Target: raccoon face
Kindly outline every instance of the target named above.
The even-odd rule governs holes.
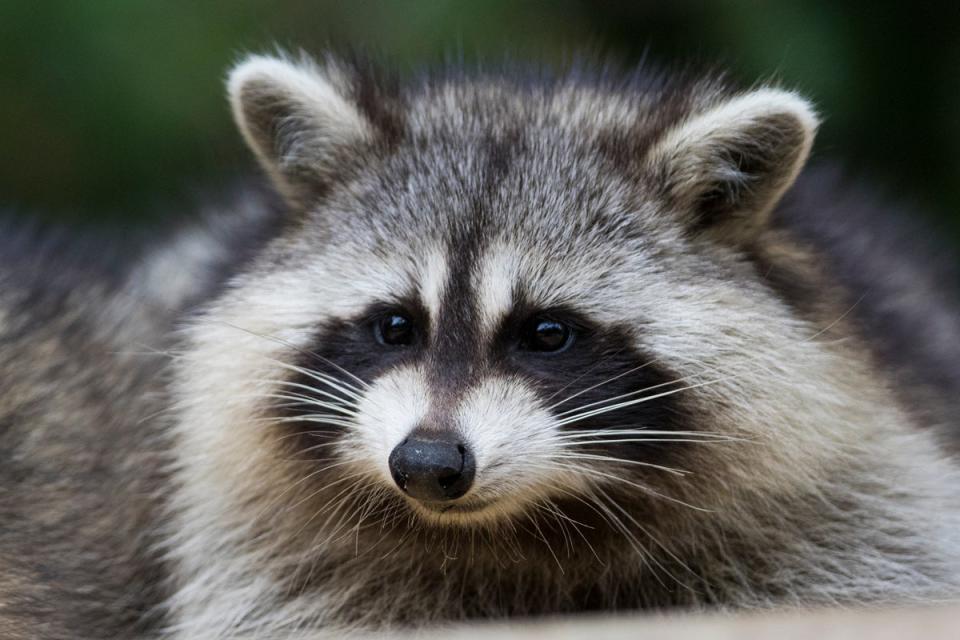
[[[499,526],[519,518],[591,518],[590,513],[633,518],[674,506],[708,508],[718,486],[735,487],[752,464],[762,483],[784,481],[763,470],[772,455],[765,440],[785,405],[801,401],[792,375],[781,375],[784,356],[793,358],[798,375],[824,371],[822,357],[804,341],[807,329],[764,285],[743,252],[762,233],[766,216],[803,166],[816,124],[809,105],[790,93],[768,89],[732,96],[714,84],[620,89],[581,88],[561,80],[544,86],[440,80],[398,91],[334,60],[323,65],[253,57],[234,70],[228,87],[239,128],[293,211],[288,228],[191,330],[195,358],[183,380],[200,427],[184,436],[214,459],[207,469],[237,500],[306,506],[297,530],[344,527],[347,511],[375,528]],[[778,434],[777,456],[818,456],[818,449],[790,434]]]

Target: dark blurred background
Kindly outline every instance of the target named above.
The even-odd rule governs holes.
[[[840,159],[851,175],[873,181],[889,196],[917,205],[959,245],[960,237],[960,3],[846,2],[713,2],[453,0],[360,1],[254,0],[0,0],[0,206],[22,214],[72,222],[92,221],[134,226],[155,220],[171,207],[186,207],[203,185],[223,185],[251,170],[252,162],[233,130],[222,94],[223,71],[244,52],[270,50],[274,45],[317,51],[329,44],[370,50],[404,68],[454,57],[501,60],[505,55],[560,63],[582,49],[629,66],[645,55],[667,65],[724,66],[744,85],[772,78],[813,98],[825,117],[815,155]]]

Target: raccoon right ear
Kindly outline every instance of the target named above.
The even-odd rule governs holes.
[[[227,82],[229,98],[235,120],[245,140],[278,189],[291,203],[303,205],[325,189],[334,178],[345,152],[370,137],[370,124],[348,98],[346,77],[335,65],[321,66],[305,58],[296,62],[280,57],[252,56],[245,59],[231,71]]]
[[[729,98],[706,110],[692,116],[665,134],[648,155],[648,161],[670,207],[685,218],[685,224],[693,231],[736,243],[747,243],[763,228],[770,213],[786,190],[792,185],[807,159],[818,124],[814,110],[808,102],[794,93],[778,89],[764,88]]]

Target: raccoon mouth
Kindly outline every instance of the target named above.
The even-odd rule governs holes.
[[[474,502],[452,503],[419,502],[419,506],[432,513],[439,514],[470,514],[477,513],[484,510],[493,503],[490,501],[472,501]]]

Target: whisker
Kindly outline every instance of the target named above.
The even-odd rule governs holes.
[[[674,389],[656,394],[628,401],[622,402],[581,413],[576,414],[557,422],[557,426],[563,426],[569,424],[605,413],[634,405],[698,388],[715,384],[729,379],[733,376],[728,376],[721,378],[711,380],[677,389]]]
[[[660,388],[681,383],[692,378],[700,377],[703,374],[692,374],[692,375],[661,383],[619,395],[589,403],[573,409],[558,413],[557,416],[564,416],[591,407],[599,405],[603,405],[614,401],[633,396]]]
[[[693,438],[632,438],[610,439],[599,439],[596,438],[579,441],[575,440],[559,443],[557,445],[563,448],[587,447],[591,445],[635,444],[681,443],[706,444],[717,444],[731,442],[731,439],[723,439],[719,438],[715,439],[705,438],[701,439]]]
[[[365,475],[363,472],[357,472],[340,478],[316,490],[304,498],[290,506],[291,510],[304,503],[310,500],[321,493],[329,489],[330,487],[335,486],[350,479]]]
[[[298,452],[301,456],[302,455],[325,448],[326,447],[338,444],[340,444],[336,442],[323,442],[314,444]],[[309,459],[304,459],[295,459],[295,461],[309,461]],[[356,462],[353,460],[348,460],[345,462]],[[319,435],[323,436],[328,434],[319,433]],[[316,434],[316,432],[305,432],[309,434],[312,433]]]
[[[555,454],[554,458],[558,459],[591,460],[647,467],[659,470],[682,477],[688,475],[689,471],[674,468],[647,462],[601,455],[580,453],[564,453],[560,454]]]
[[[346,478],[358,478],[339,492],[325,504],[323,508],[318,509],[298,530],[293,537],[297,538],[315,518],[320,515],[332,505],[337,505],[320,527],[310,543],[310,547],[315,549],[320,548],[329,543],[333,535],[340,530],[349,511],[341,518],[334,532],[321,545],[317,546],[317,541],[325,530],[330,521],[343,506],[349,503],[351,499],[356,499],[349,492],[360,485],[363,481],[363,473],[358,473]],[[317,558],[311,563],[304,582],[305,586],[311,580],[317,564]],[[299,562],[291,583],[294,584],[304,566]]]
[[[343,406],[356,407],[356,401],[347,399],[343,397],[335,395],[327,391],[308,385],[287,380],[277,379],[258,379],[256,382],[269,385],[278,385],[308,392],[312,394],[318,394],[334,400],[338,404]],[[312,396],[306,396],[312,399],[316,399]]]
[[[601,488],[597,488],[598,493],[602,496],[616,509],[642,532],[663,550],[663,546],[646,531],[621,505],[614,500]],[[646,558],[662,571],[676,583],[682,586],[686,585],[677,579],[670,571],[665,568],[652,552],[647,551]],[[688,571],[692,572],[685,564],[681,563]]]
[[[637,435],[646,436],[679,436],[698,437],[737,440],[742,438],[717,432],[673,430],[659,430],[643,428],[630,428],[610,427],[576,431],[562,434],[555,438],[562,440],[575,440],[592,438],[598,436],[607,436],[616,437]]]
[[[336,467],[343,466],[347,462],[338,462],[327,465],[312,472],[292,483],[288,486],[276,496],[271,499],[271,501],[256,514],[254,521],[258,520],[286,494],[298,486],[319,474]]]
[[[561,574],[565,573],[563,566],[548,539],[535,519],[532,514],[527,516],[527,520],[536,529],[537,535],[545,544],[549,553],[553,558]]]
[[[350,410],[343,405],[337,405],[305,396],[301,396],[297,394],[267,393],[260,393],[258,394],[242,394],[234,397],[241,398],[270,399],[285,400],[295,402],[299,402],[306,406],[314,406],[334,411],[351,418],[360,416],[358,412]]]
[[[547,410],[552,410],[568,401],[592,390],[610,383],[630,374],[645,368],[656,362],[656,358],[643,364],[620,373],[603,381],[590,386],[575,393],[554,404],[547,407]],[[568,386],[590,371],[588,370],[582,374],[568,385]],[[553,397],[552,395],[548,400]]]
[[[684,562],[664,545],[644,527],[628,512],[624,508],[601,489],[597,489],[605,495],[612,505],[616,507],[630,522],[642,532],[684,569],[692,575],[697,574]],[[693,591],[694,590],[678,580],[677,583]]]
[[[342,416],[329,416],[321,414],[306,414],[302,416],[276,417],[266,417],[254,419],[252,422],[273,424],[307,422],[311,423],[328,424],[350,428],[356,427],[356,423],[351,421],[344,420]]]
[[[553,505],[555,511],[561,515],[566,519],[573,523],[574,529],[583,540],[599,564],[606,565],[595,549],[577,525],[581,526],[588,529],[593,529],[593,527],[574,520],[565,514],[555,505]],[[558,487],[554,487],[555,490],[572,498],[583,504],[599,515],[603,519],[603,514],[598,511],[586,500],[582,497],[570,491]]]
[[[601,499],[598,495],[589,494],[590,502],[598,509],[603,519],[622,534],[627,542],[634,551],[645,561],[648,555],[647,550],[642,546],[637,538],[616,515],[610,509]]]
[[[619,476],[581,465],[572,465],[558,462],[553,466],[557,469],[567,471],[572,471],[609,480],[613,480],[637,489],[642,492],[658,498],[672,502],[699,512],[708,513],[713,513],[712,510],[696,506],[685,502],[677,498],[663,494],[655,490],[650,487]]]
[[[595,362],[589,367],[545,399],[545,402],[549,401],[593,371],[599,366],[624,351],[625,347],[622,347],[614,352],[606,355]],[[558,405],[576,396],[571,396],[556,404]]]
[[[220,321],[221,323],[253,336],[272,341],[295,350],[300,353],[317,359],[334,367],[359,383],[363,389],[370,388],[368,383],[331,360],[312,351],[307,350],[290,343],[275,336],[260,333],[247,329],[226,321]]]
[[[261,356],[266,360],[272,362],[285,369],[308,376],[312,379],[325,384],[356,400],[363,399],[362,390],[342,380],[323,372],[294,365],[266,356]],[[273,382],[289,382],[288,381],[278,381]]]
[[[865,291],[851,306],[833,321],[823,328],[804,340],[809,342],[814,340],[827,332],[839,323],[857,307],[867,295]]]

